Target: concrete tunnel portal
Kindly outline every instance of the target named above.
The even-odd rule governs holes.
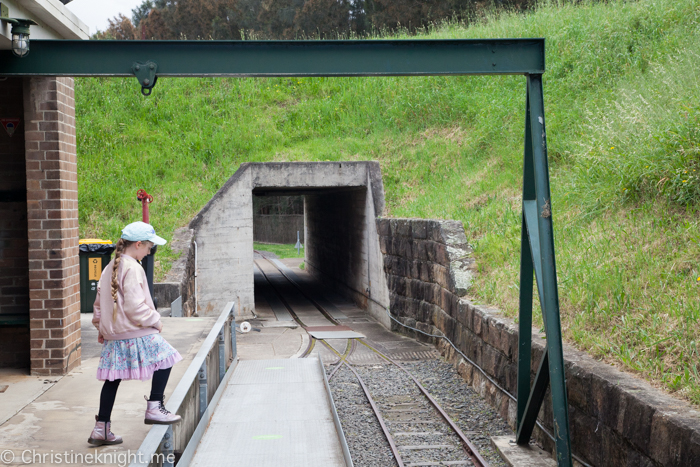
[[[189,224],[194,231],[198,250],[197,296],[199,316],[217,314],[227,302],[235,301],[237,313],[248,315],[255,309],[253,233],[254,229],[253,196],[304,196],[304,258],[307,271],[318,282],[357,304],[388,328],[391,324],[384,308],[389,305],[389,296],[375,219],[383,214],[384,194],[379,163],[369,162],[310,162],[244,163]]]

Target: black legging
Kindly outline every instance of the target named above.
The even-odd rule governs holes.
[[[121,379],[111,381],[105,381],[101,392],[100,401],[100,406],[98,416],[98,421],[106,422],[110,422],[111,413],[115,402],[116,395]],[[162,401],[164,398],[164,393],[170,374],[171,368],[156,370],[152,378],[151,393],[149,399],[151,401]]]

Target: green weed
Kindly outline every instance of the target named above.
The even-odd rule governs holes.
[[[271,252],[275,254],[279,258],[304,258],[304,252],[302,248],[298,254],[296,249],[293,244],[278,244],[262,243],[254,242],[254,250]]]

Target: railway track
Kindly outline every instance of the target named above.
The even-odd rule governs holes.
[[[475,446],[428,391],[423,386],[415,376],[396,361],[360,339],[347,339],[345,350],[342,354],[325,340],[320,340],[321,344],[337,356],[337,361],[331,364],[332,369],[328,376],[329,382],[343,366],[352,372],[362,389],[382,430],[396,463],[400,467],[445,466],[470,466],[485,467],[489,465]],[[347,361],[360,344],[382,357],[387,364],[368,368],[356,368]],[[283,275],[332,325],[341,325],[306,291],[274,263],[261,254],[263,258]],[[255,259],[256,265],[294,319],[304,330],[308,327],[299,317],[282,294]],[[316,346],[316,339],[312,337],[302,358],[308,356]],[[395,384],[385,384],[387,377]],[[376,372],[377,367],[383,371]]]

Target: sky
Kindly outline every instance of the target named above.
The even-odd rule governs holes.
[[[98,30],[103,31],[108,27],[108,20],[116,16],[120,13],[129,18],[132,16],[131,10],[143,3],[143,0],[73,0],[65,6],[76,15],[81,20],[89,26],[91,36]]]

